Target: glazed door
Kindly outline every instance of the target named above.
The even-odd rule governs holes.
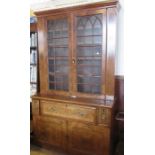
[[[105,79],[104,77],[105,69],[106,45],[106,10],[99,10],[95,11],[87,11],[76,13],[74,16],[74,24],[75,28],[74,39],[75,44],[74,45],[73,59],[75,60],[74,68],[75,68],[75,83],[74,91],[78,94],[87,96],[91,97],[95,97],[104,95],[104,91]]]
[[[47,59],[48,65],[47,63],[48,81],[48,92],[55,92],[61,94],[65,94],[69,93],[70,89],[70,83],[69,85],[70,77],[70,44],[69,46],[70,38],[70,28],[69,21],[68,17],[63,15],[64,16],[51,17],[47,18],[46,24],[47,30]]]

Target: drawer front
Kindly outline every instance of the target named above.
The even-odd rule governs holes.
[[[91,122],[96,122],[96,108],[94,107],[81,106],[77,105],[72,105],[68,104],[67,106],[68,116],[70,118],[84,121]]]
[[[44,115],[58,116],[62,117],[66,117],[66,104],[54,102],[49,101],[51,102],[45,101],[41,101],[40,105],[41,109],[41,114]]]
[[[47,101],[41,101],[40,103],[40,107],[41,115],[47,115],[52,116],[63,117],[67,119],[75,119],[81,121],[91,122],[95,123],[96,121],[96,108],[94,107],[83,106],[70,104],[66,104],[57,102]]]

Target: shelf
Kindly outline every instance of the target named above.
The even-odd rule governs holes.
[[[102,46],[102,44],[86,44],[80,45],[82,44],[77,44],[78,47],[95,47]]]
[[[89,75],[84,75],[78,74],[77,77],[92,77],[101,78],[101,76],[95,75],[91,75],[93,74]]]
[[[51,39],[48,39],[48,41],[52,39],[59,39],[68,38],[70,37],[61,36],[63,37],[51,37]]]
[[[52,84],[63,85],[67,83],[61,82],[55,82],[49,81],[49,84]]]
[[[68,73],[64,74],[66,73],[61,73],[53,72],[49,72],[49,75],[56,76],[67,76],[68,78]]]
[[[54,48],[68,48],[68,45],[52,45],[49,43],[48,42],[48,46]]]
[[[55,57],[48,57],[49,60],[61,59],[59,60],[63,59],[68,60],[68,56],[57,56]]]
[[[62,29],[52,30],[48,29],[48,32],[53,32],[51,33],[58,32],[68,32],[68,29]]]
[[[30,82],[30,84],[37,84],[37,82]]]
[[[82,64],[76,63],[79,65],[77,66],[89,67],[100,67],[100,65],[92,65]]]
[[[100,75],[90,74],[77,74],[77,76],[82,77],[102,77]]]
[[[62,64],[56,65],[58,64],[54,64],[49,66],[60,67],[69,67],[69,64]]]
[[[30,65],[35,66],[37,66],[36,62],[34,65],[34,63],[30,63]]]
[[[94,37],[98,36],[102,37],[102,35],[80,35],[76,37]]]
[[[96,60],[102,60],[101,56],[89,56],[91,57],[87,56],[85,57],[78,57],[77,60],[93,60],[91,59]]]
[[[35,46],[31,46],[30,49],[37,49],[37,47]]]
[[[86,83],[76,83],[79,85],[83,85],[96,86],[101,86],[99,84],[97,85],[98,84]]]

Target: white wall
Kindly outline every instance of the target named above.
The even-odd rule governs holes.
[[[115,75],[124,75],[124,0],[119,0],[120,5],[118,15],[117,30],[117,45],[116,56],[116,60]]]

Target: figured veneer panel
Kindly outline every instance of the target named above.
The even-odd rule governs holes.
[[[88,122],[92,122],[95,123],[96,121],[96,114],[97,116],[96,112],[96,108],[94,107],[81,106],[72,104],[68,104],[67,106],[67,110],[68,118],[70,118],[74,119]]]
[[[98,112],[99,116],[99,120],[98,120],[100,124],[102,124],[106,126],[109,126],[111,122],[111,113],[110,109],[106,108],[99,108],[99,114]]]
[[[54,102],[43,101],[42,100],[40,104],[41,110],[41,115],[56,116],[62,117],[66,117],[67,112],[66,108],[66,104]]]
[[[51,116],[62,117],[66,119],[74,119],[80,121],[90,122],[95,123],[96,121],[97,114],[96,113],[96,108],[94,107],[83,106],[71,104],[67,104],[59,102],[40,101],[40,111],[41,115],[46,116]]]

